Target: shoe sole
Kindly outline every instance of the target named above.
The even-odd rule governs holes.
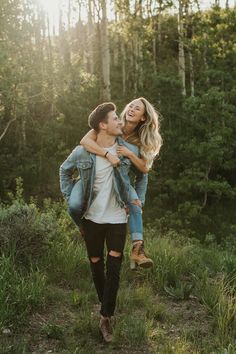
[[[151,268],[153,266],[153,262],[148,262],[138,263],[132,260],[130,262],[130,268],[133,270],[137,269],[137,267],[146,268]]]
[[[144,262],[146,263],[142,263],[136,264],[140,267],[145,268],[150,268],[154,265],[153,264],[152,262]]]

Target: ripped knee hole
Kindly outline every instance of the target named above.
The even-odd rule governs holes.
[[[121,257],[121,252],[119,252],[111,250],[110,252],[109,250],[109,255],[115,257]]]

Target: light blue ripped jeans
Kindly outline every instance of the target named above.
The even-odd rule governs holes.
[[[128,222],[132,241],[143,240],[143,229],[142,210],[141,206],[132,203],[132,201],[139,199],[137,194],[134,188],[130,185],[129,200],[128,206],[129,208],[129,215]],[[75,223],[80,229],[81,225],[82,217],[86,209],[86,207],[82,205],[83,196],[82,189],[82,184],[78,180],[73,187],[71,194],[68,201],[68,212]]]

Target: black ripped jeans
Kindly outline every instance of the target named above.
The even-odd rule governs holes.
[[[98,224],[85,219],[83,221],[84,237],[91,268],[92,276],[99,300],[101,303],[101,309],[100,313],[105,317],[109,317],[113,315],[115,309],[117,294],[119,286],[120,272],[123,256],[123,252],[125,244],[126,232],[126,223],[122,224]],[[106,273],[105,275],[104,254],[104,245],[106,241],[107,252],[106,263]],[[120,257],[116,257],[109,254],[110,251],[115,251],[121,253]],[[99,258],[99,261],[95,262],[90,261],[94,257]]]

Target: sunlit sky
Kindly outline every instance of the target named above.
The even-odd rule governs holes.
[[[209,8],[212,4],[214,4],[215,1],[211,0],[212,1],[206,0],[201,0],[199,1],[200,5],[200,8],[205,9]],[[235,6],[236,2],[236,0],[229,0],[228,2],[230,7],[231,7]],[[223,9],[224,6],[225,8],[226,0],[220,0],[220,5]]]
[[[57,33],[57,29],[59,20],[59,7],[64,15],[64,21],[67,25],[67,13],[69,0],[35,0],[41,5],[48,14],[49,18],[50,26],[55,25]],[[72,25],[78,21],[78,2],[74,0],[71,0],[71,23]],[[199,0],[200,8],[203,10],[211,7],[215,2],[214,0]],[[107,3],[108,3],[107,8],[107,13],[109,18],[113,18],[113,0],[108,0]],[[85,4],[81,9],[81,20],[86,22],[87,18],[87,10]],[[236,6],[236,0],[228,0],[229,6],[231,7]],[[226,0],[220,0],[220,5],[223,9],[226,4]],[[176,3],[176,10],[177,8],[178,1],[174,0],[174,3]],[[84,4],[88,3],[84,0]],[[132,4],[132,0],[130,1]],[[52,27],[51,29],[50,31],[52,31]]]

